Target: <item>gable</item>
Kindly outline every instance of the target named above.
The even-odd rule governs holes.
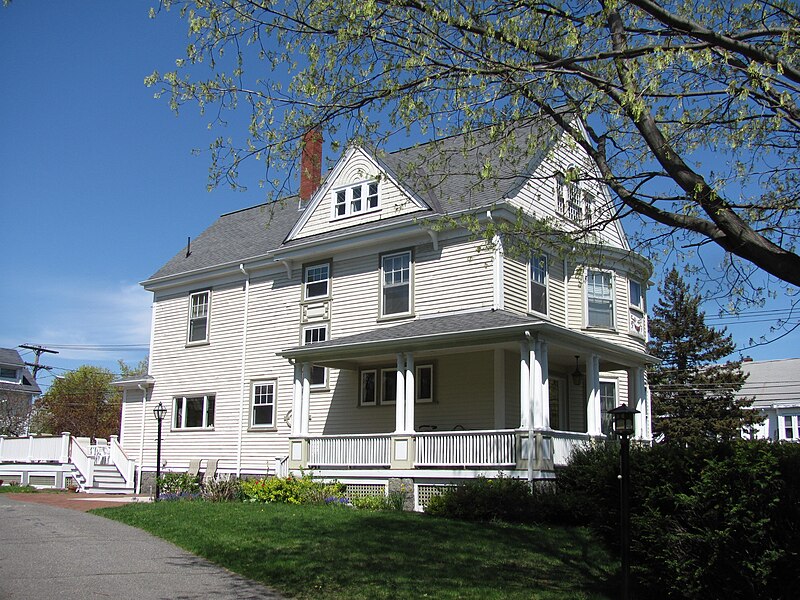
[[[321,187],[313,196],[302,216],[287,237],[286,241],[303,238],[412,213],[431,210],[429,206],[411,193],[369,153],[361,148],[350,148],[338,162]]]

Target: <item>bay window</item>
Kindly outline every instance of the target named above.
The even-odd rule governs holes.
[[[589,270],[586,277],[587,327],[595,327],[613,329],[614,325],[614,308],[613,277],[610,272],[593,270]]]

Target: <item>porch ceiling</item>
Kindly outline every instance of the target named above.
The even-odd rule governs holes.
[[[519,350],[517,344],[530,336],[548,340],[551,362],[569,362],[576,355],[584,355],[591,352],[601,355],[603,364],[615,368],[642,365],[656,360],[644,353],[633,350],[536,318],[524,316],[500,310],[488,310],[479,312],[461,313],[429,318],[417,319],[393,326],[381,327],[363,333],[304,346],[298,346],[281,351],[277,355],[293,360],[343,368],[350,368],[365,361],[383,359],[400,352],[411,352],[420,356],[445,349],[449,352],[466,351],[489,347],[506,347]]]

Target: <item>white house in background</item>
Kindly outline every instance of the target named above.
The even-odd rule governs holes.
[[[125,390],[120,441],[128,457],[135,460],[146,490],[156,466],[156,423],[151,410],[161,402],[168,409],[161,446],[165,470],[187,470],[191,459],[218,459],[218,473],[251,476],[310,470],[346,483],[352,493],[371,493],[401,480],[421,507],[437,485],[479,475],[548,478],[576,444],[609,433],[608,409],[628,401],[639,410],[636,436],[651,439],[650,404],[644,374],[647,363],[645,290],[652,270],[648,262],[631,251],[620,225],[611,218],[612,201],[585,157],[550,124],[534,121],[516,126],[503,141],[535,152],[509,153],[479,132],[467,152],[460,135],[382,156],[358,145],[347,149],[324,179],[320,178],[321,142],[311,138],[304,153],[302,197],[225,214],[141,285],[154,294],[149,375],[145,378],[117,383]],[[513,222],[519,216],[531,225],[545,220],[566,229],[603,221],[590,255],[581,257],[542,239],[541,249],[522,257],[509,252],[511,239],[497,236],[491,249],[461,228],[442,225],[446,217],[471,216],[484,223]],[[589,173],[593,178],[576,181],[566,172]]]
[[[742,361],[741,370],[749,376],[738,395],[743,397],[754,398],[753,408],[759,411],[767,418],[755,428],[754,437],[761,439],[800,441],[800,358],[760,361]]]
[[[16,349],[0,348],[0,433],[23,436],[28,434],[29,420],[33,398],[41,393],[41,389]]]

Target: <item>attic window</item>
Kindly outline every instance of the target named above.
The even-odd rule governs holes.
[[[17,376],[17,370],[14,368],[0,367],[0,379],[5,380],[13,381],[17,381],[18,377]]]
[[[368,181],[338,189],[333,191],[333,219],[344,218],[355,215],[380,209],[379,187],[377,181]]]

